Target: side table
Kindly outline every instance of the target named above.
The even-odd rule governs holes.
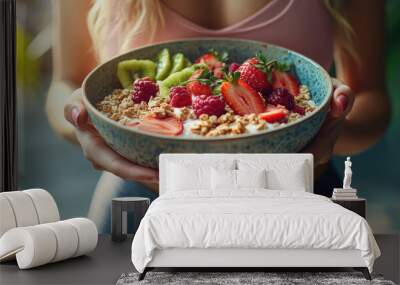
[[[112,239],[114,241],[124,241],[127,237],[127,212],[133,212],[134,216],[134,230],[133,234],[135,233],[150,204],[150,199],[142,197],[121,197],[117,198],[112,198],[112,226],[111,224]]]
[[[360,198],[356,198],[358,199],[331,199],[334,203],[338,204],[347,209],[356,213],[364,218],[366,218],[366,199]]]

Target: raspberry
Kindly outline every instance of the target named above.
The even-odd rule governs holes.
[[[203,114],[206,114],[210,116],[214,115],[218,117],[223,114],[225,113],[225,103],[221,96],[213,96],[201,95],[196,97],[193,103],[193,109],[197,117],[198,117]]]
[[[233,73],[233,72],[237,71],[237,70],[240,66],[240,64],[234,62],[233,64],[232,62],[229,66],[229,72]]]
[[[150,98],[155,96],[159,89],[156,83],[149,78],[145,77],[140,79],[135,80],[131,94],[132,100],[136,103],[140,103],[143,101],[147,102],[151,99]]]
[[[170,105],[173,107],[181,107],[190,106],[192,103],[192,99],[185,86],[178,86],[176,87],[172,87],[169,92],[170,96]]]
[[[284,106],[287,110],[291,110],[294,108],[295,104],[293,96],[289,93],[287,89],[283,88],[277,88],[269,95],[268,99],[268,103],[272,104],[273,105],[280,105]]]
[[[270,86],[266,88],[261,92],[260,92],[263,97],[267,100],[268,98],[271,94],[273,90],[272,86]]]

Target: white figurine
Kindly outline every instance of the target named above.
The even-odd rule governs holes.
[[[344,178],[343,183],[343,189],[352,189],[351,185],[352,175],[352,171],[351,166],[352,168],[352,162],[350,161],[350,157],[347,157],[347,160],[344,162],[345,164]]]

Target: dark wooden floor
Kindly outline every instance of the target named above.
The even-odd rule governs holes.
[[[130,256],[131,238],[121,243],[115,243],[111,241],[109,236],[100,236],[98,245],[95,251],[87,256],[80,257],[28,270],[19,270],[15,262],[9,262],[0,265],[0,285],[35,284],[115,284],[121,274],[125,272],[133,272],[134,268],[131,262]],[[399,284],[400,276],[400,235],[375,235],[376,239],[382,252],[382,256],[376,261],[374,271],[383,274],[385,278],[393,281]],[[348,271],[349,269],[338,268],[336,269],[329,269],[323,271]],[[320,269],[307,269],[307,271],[317,271]],[[275,268],[270,271],[277,271]],[[286,269],[279,269],[280,272]],[[297,271],[304,269],[295,269]],[[290,271],[295,271],[291,268]]]

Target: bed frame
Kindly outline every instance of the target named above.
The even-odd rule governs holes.
[[[263,268],[329,268],[346,267],[361,271],[367,280],[372,279],[359,250],[339,250],[317,249],[239,249],[235,248],[217,249],[212,248],[208,249],[178,248],[172,248],[170,249],[156,250],[152,260],[145,269],[139,276],[139,280],[143,280],[147,272],[156,268],[231,268],[240,271],[246,271],[246,269]]]
[[[228,248],[209,248],[205,249],[191,248],[170,248],[168,249],[159,249],[155,250],[153,258],[143,272],[139,276],[139,280],[143,280],[147,272],[156,268],[230,268],[239,271],[246,271],[246,269],[279,268],[313,268],[352,268],[362,272],[367,281],[372,279],[359,250],[301,249],[270,249]],[[249,157],[268,159],[272,160],[277,159],[302,160],[306,161],[310,170],[308,178],[310,182],[307,191],[313,193],[313,156],[310,154],[161,154],[160,159],[160,194],[166,193],[165,185],[168,178],[166,174],[166,162],[172,160],[183,160],[181,159],[204,161],[211,163],[215,159]]]

